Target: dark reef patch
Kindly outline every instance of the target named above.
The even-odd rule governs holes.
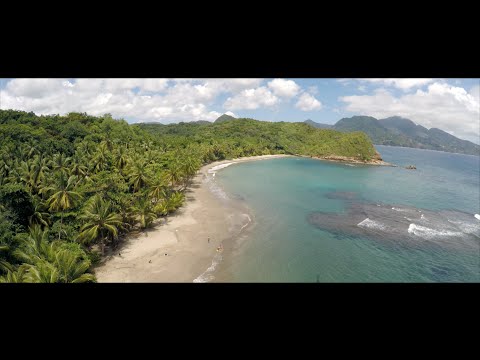
[[[387,241],[398,244],[417,245],[438,245],[444,247],[479,251],[480,243],[480,221],[471,214],[458,211],[448,210],[433,211],[407,206],[370,203],[355,200],[354,193],[344,192],[326,194],[328,198],[348,199],[346,212],[342,213],[315,212],[310,214],[307,219],[309,223],[321,229],[337,234],[370,238],[376,240]]]

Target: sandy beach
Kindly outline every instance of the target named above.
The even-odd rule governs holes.
[[[236,163],[242,162],[285,157],[290,155],[267,155],[220,161],[206,165],[200,169],[192,184],[186,193],[187,200],[185,205],[174,214],[167,217],[166,224],[162,218],[157,221],[152,229],[130,235],[120,249],[106,259],[95,270],[98,282],[207,282],[212,280],[211,274],[215,268],[216,264],[221,261],[223,249],[217,251],[218,247],[227,239],[237,235],[247,227],[251,220],[246,208],[228,199],[226,195],[215,183],[215,177],[216,171]]]

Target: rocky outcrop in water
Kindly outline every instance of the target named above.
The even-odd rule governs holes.
[[[378,165],[379,166],[389,166],[396,167],[396,165],[383,161],[383,160],[377,150],[376,153],[370,160],[362,160],[357,157],[352,157],[332,155],[322,156],[314,157],[316,156],[309,156],[312,158],[336,162],[340,162],[352,164]]]
[[[405,167],[407,169],[416,170],[416,166],[412,165],[409,165]]]

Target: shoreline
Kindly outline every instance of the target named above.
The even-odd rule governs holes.
[[[144,231],[132,232],[126,237],[125,241],[115,253],[106,257],[94,270],[98,282],[208,282],[214,279],[213,275],[217,266],[231,250],[230,242],[239,236],[253,222],[252,215],[244,203],[228,196],[215,182],[215,173],[226,167],[239,163],[289,157],[301,157],[340,163],[351,163],[367,165],[386,165],[377,163],[368,163],[341,157],[329,157],[325,158],[282,154],[245,157],[216,161],[204,166],[200,169],[185,193],[187,202],[174,213],[166,218],[157,219],[152,227]],[[221,251],[216,250],[221,246]]]
[[[332,162],[348,164],[366,165],[383,166],[397,167],[398,166],[384,161],[382,160],[377,160],[375,159],[367,161],[358,160],[355,158],[351,157],[335,156],[313,157],[305,156],[301,156],[304,157],[311,158],[317,160],[322,160]]]
[[[248,157],[213,162],[204,166],[200,169],[186,193],[186,203],[172,215],[166,218],[166,222],[162,219],[157,220],[152,228],[142,232],[128,234],[124,244],[111,255],[102,261],[94,270],[98,282],[203,282],[212,280],[211,274],[222,259],[223,250],[216,251],[221,244],[224,250],[223,242],[239,235],[252,222],[251,215],[243,204],[227,197],[221,188],[217,186],[214,180],[216,171],[237,163],[287,157],[294,155],[279,154]]]

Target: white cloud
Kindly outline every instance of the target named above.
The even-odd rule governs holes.
[[[263,79],[242,78],[238,79],[211,79],[207,82],[212,82],[220,84],[222,88],[226,91],[235,93],[242,90],[250,88],[254,88],[258,87],[262,83]]]
[[[313,96],[307,93],[303,93],[299,98],[298,102],[296,103],[295,107],[303,111],[308,111],[319,110],[323,107],[322,106],[321,102],[319,101]]]
[[[22,97],[40,98],[53,93],[60,91],[64,88],[68,87],[69,82],[65,79],[27,79],[19,78],[8,82],[6,86],[6,91],[13,93],[17,96]]]
[[[347,78],[339,78],[341,79],[337,79],[336,81],[341,84],[345,86],[351,84],[351,83],[353,79]]]
[[[362,79],[355,79],[357,80],[385,86],[392,86],[406,91],[412,88],[416,87],[420,87],[424,85],[428,84],[434,81],[434,79],[426,78],[366,78]]]
[[[398,115],[409,119],[427,128],[436,127],[448,132],[457,137],[479,141],[480,129],[480,109],[479,98],[474,96],[478,90],[474,89],[469,94],[465,89],[442,83],[436,82],[429,85],[426,91],[418,90],[414,93],[396,97],[384,89],[379,89],[372,95],[363,95],[345,96],[338,98],[346,104],[346,110],[355,113],[381,118]]]
[[[246,109],[252,110],[263,106],[268,107],[272,106],[278,103],[279,99],[268,90],[268,88],[263,86],[255,89],[247,89],[242,91],[238,94],[232,97],[228,97],[224,104],[224,108],[229,110]]]
[[[281,97],[290,98],[295,96],[299,93],[301,88],[292,80],[278,79],[278,78],[268,82],[268,86],[273,92],[277,96]]]
[[[480,85],[475,85],[477,86],[473,86],[470,90],[470,94],[480,103]]]
[[[233,112],[230,111],[228,111],[224,114],[237,118],[237,114],[236,116]]]
[[[8,81],[4,89],[0,91],[0,108],[33,111],[38,114],[64,114],[75,111],[98,115],[110,113],[115,117],[122,117],[140,121],[161,121],[166,123],[180,121],[214,120],[222,114],[209,108],[220,93],[228,93],[234,96],[245,89],[260,85],[263,79],[135,79],[128,78],[102,79],[80,78],[75,80],[63,79],[15,79]],[[265,99],[265,103],[269,104],[272,99]]]

